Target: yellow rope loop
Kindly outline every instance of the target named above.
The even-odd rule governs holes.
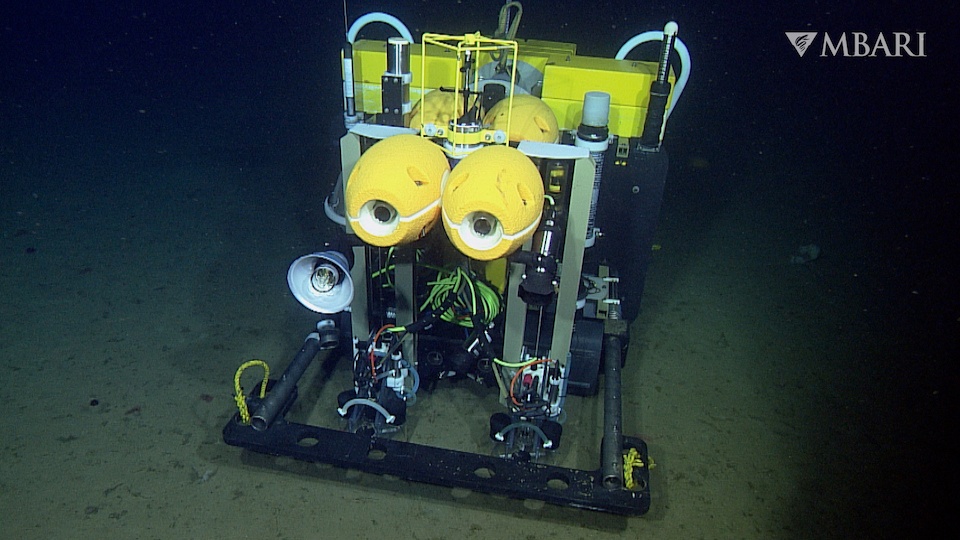
[[[623,464],[624,486],[628,489],[632,489],[636,486],[636,482],[633,477],[633,471],[635,467],[643,467],[644,465],[639,453],[636,448],[631,448],[623,457]]]
[[[250,424],[251,418],[242,391],[238,391],[234,397],[239,413],[242,423],[246,425]]]
[[[250,416],[240,383],[242,373],[248,368],[256,366],[261,366],[264,371],[263,381],[260,387],[260,396],[261,400],[265,397],[267,384],[269,379],[269,367],[266,362],[259,360],[251,360],[242,364],[238,369],[235,375],[234,382],[235,395],[234,398],[238,408],[239,414],[243,423],[250,424]]]

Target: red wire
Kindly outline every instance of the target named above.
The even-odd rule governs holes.
[[[521,372],[530,367],[543,363],[552,361],[548,358],[543,358],[525,365],[522,367],[517,369],[511,381],[509,390],[511,400],[518,406],[521,405],[520,401],[515,397],[514,390],[515,385],[518,378]]]
[[[376,346],[376,344],[382,334],[385,330],[395,326],[392,324],[386,324],[379,329],[376,333],[370,345],[369,358],[371,369],[371,377],[375,378],[376,373],[375,368],[375,358],[374,353]]]

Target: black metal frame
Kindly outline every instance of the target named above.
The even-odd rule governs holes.
[[[647,445],[639,438],[623,437],[623,449],[636,448],[643,463],[632,470],[637,487],[632,490],[621,487],[610,489],[603,486],[601,469],[589,471],[447,449],[287,421],[283,416],[298,396],[295,390],[278,416],[266,430],[258,431],[235,415],[223,429],[223,440],[228,444],[264,454],[288,457],[303,461],[324,463],[376,474],[387,474],[408,480],[502,495],[514,498],[540,500],[553,504],[625,515],[642,515],[648,511],[650,503]],[[259,406],[261,400],[256,397],[247,397],[251,411]]]

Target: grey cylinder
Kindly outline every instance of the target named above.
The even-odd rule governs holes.
[[[270,390],[251,417],[251,426],[258,431],[264,431],[270,426],[283,406],[287,401],[305,371],[320,350],[320,337],[318,332],[312,332],[307,337],[303,346],[288,366],[274,386]]]
[[[601,455],[602,485],[609,490],[623,488],[623,453],[621,379],[621,345],[619,337],[607,335],[604,340],[604,426]]]

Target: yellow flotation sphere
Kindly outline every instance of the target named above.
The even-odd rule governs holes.
[[[434,226],[439,216],[439,207],[442,184],[450,169],[446,156],[437,144],[413,134],[402,134],[389,137],[378,142],[361,155],[348,178],[345,188],[345,201],[347,217],[352,230],[366,243],[381,247],[407,243],[422,237]]]
[[[559,128],[556,115],[544,101],[534,96],[525,94],[520,94],[513,97],[512,115],[508,137],[511,142],[518,142],[524,140],[539,142],[556,143],[559,139]],[[504,98],[491,108],[485,116],[483,123],[490,125],[491,129],[507,131],[507,113],[510,109],[510,98]]]
[[[461,114],[455,110],[458,104],[454,102],[458,96],[453,92],[446,92],[436,89],[427,92],[419,102],[411,110],[409,127],[420,131],[423,125],[432,123],[438,128],[447,130],[451,120]],[[461,99],[459,106],[462,112],[463,103]]]
[[[512,147],[494,145],[475,150],[455,166],[444,186],[442,197],[443,224],[450,241],[464,254],[473,259],[487,261],[506,256],[520,247],[535,231],[542,215],[544,192],[543,183],[538,169],[527,156]]]

